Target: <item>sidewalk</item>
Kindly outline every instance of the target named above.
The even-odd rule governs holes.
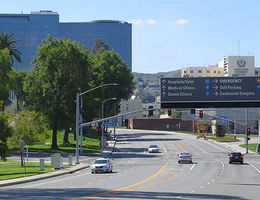
[[[81,163],[77,165],[72,166],[68,168],[63,168],[57,171],[38,175],[31,176],[20,178],[5,180],[0,181],[0,187],[8,186],[12,185],[25,183],[35,181],[41,180],[53,177],[64,175],[76,172],[90,167],[91,163],[90,159],[87,161],[90,163]],[[101,154],[102,157],[108,157],[108,155],[112,153],[115,145],[116,141],[108,141],[108,145]]]
[[[246,148],[243,148],[238,145],[245,144],[245,142],[244,138],[237,138],[241,140],[237,142],[220,142],[214,141],[214,143],[224,146],[224,147],[233,151],[237,151],[242,153],[246,153]],[[258,143],[258,137],[251,137],[251,141],[250,139],[249,144],[252,143]],[[258,153],[248,150],[248,153],[251,154],[256,154]]]

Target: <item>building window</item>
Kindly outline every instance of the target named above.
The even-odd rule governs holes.
[[[258,71],[255,71],[255,74],[258,74]]]
[[[216,73],[216,71],[213,72]]]
[[[210,70],[207,70],[207,73],[210,73]]]
[[[198,73],[202,73],[202,70],[198,70]]]
[[[221,71],[218,71],[218,74],[221,74]]]
[[[193,73],[193,70],[190,70],[190,73]]]

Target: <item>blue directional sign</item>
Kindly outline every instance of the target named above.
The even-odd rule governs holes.
[[[105,127],[116,127],[119,125],[117,123],[113,122],[107,122],[102,124],[104,128]]]
[[[220,121],[222,122],[218,122],[218,125],[228,125],[228,121]]]
[[[260,103],[260,77],[185,77],[181,78],[161,78],[161,108],[205,108],[214,107],[218,108],[239,107],[259,107]]]
[[[225,115],[221,116],[215,116],[214,115],[213,120],[220,120],[227,119],[227,116],[223,116]]]

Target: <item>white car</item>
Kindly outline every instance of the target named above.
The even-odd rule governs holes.
[[[109,159],[105,158],[98,158],[100,159],[96,159],[93,163],[90,168],[91,168],[91,173],[103,172],[112,173],[113,169],[112,163],[111,163]]]
[[[159,151],[159,146],[154,144],[155,145],[150,145],[148,148],[148,152],[151,153],[158,153]]]
[[[192,155],[190,153],[186,152],[181,152],[183,153],[178,154],[178,163],[192,163]]]

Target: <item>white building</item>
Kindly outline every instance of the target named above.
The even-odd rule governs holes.
[[[220,68],[224,69],[224,76],[232,76],[236,75],[241,76],[255,76],[255,65],[254,56],[225,56],[224,59],[219,62],[218,63],[218,68]]]

